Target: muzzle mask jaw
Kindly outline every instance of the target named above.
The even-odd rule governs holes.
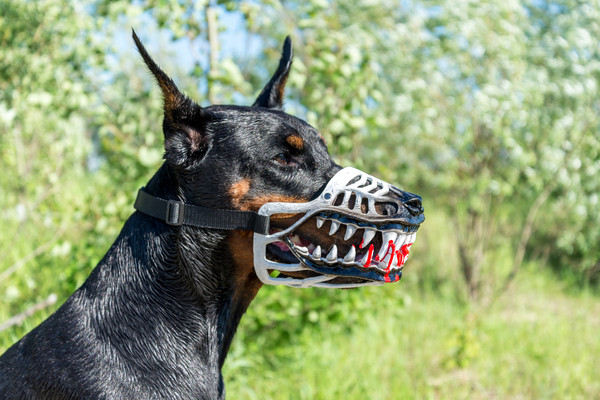
[[[279,214],[300,214],[300,218],[288,228],[277,232],[271,229],[268,234],[254,233],[254,265],[257,276],[264,284],[297,287],[351,288],[363,286],[381,285],[386,282],[394,282],[400,279],[403,265],[416,236],[416,231],[424,218],[419,200],[418,212],[408,212],[399,193],[406,193],[385,182],[354,168],[349,167],[341,170],[333,176],[317,198],[307,203],[265,203],[257,213],[269,219]],[[312,223],[315,230],[328,228],[327,243],[312,243],[306,246],[293,240],[304,225]],[[297,259],[293,262],[284,262],[278,257],[270,257],[269,249],[274,247],[287,247],[289,259]],[[278,271],[280,276],[271,276],[272,271]],[[340,229],[345,224],[345,233]]]

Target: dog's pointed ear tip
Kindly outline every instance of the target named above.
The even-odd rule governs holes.
[[[287,35],[284,41],[283,47],[284,53],[291,53],[292,51],[292,40],[290,35]]]
[[[143,55],[143,53],[145,50],[144,46],[133,28],[132,29],[132,38],[136,47],[137,48],[139,53]]]

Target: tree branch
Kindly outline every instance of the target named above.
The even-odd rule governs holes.
[[[25,311],[14,316],[9,319],[1,324],[0,325],[0,332],[1,332],[13,326],[22,324],[24,320],[31,316],[35,313],[46,308],[51,306],[56,303],[57,299],[57,295],[53,293],[48,296],[48,298],[41,302],[34,305]]]
[[[553,189],[554,185],[547,185],[544,189],[538,196],[529,209],[525,222],[522,229],[520,238],[513,262],[512,269],[505,279],[501,289],[497,292],[496,297],[507,291],[514,280],[522,265],[526,248],[533,231],[534,222],[538,212],[549,197]]]
[[[218,62],[219,45],[218,38],[218,33],[217,10],[210,0],[206,8],[207,37],[209,44],[209,63],[207,85],[207,98],[210,104],[215,104],[216,100],[212,86],[212,78],[216,72],[216,66]]]

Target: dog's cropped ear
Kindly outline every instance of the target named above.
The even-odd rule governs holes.
[[[164,113],[163,130],[165,137],[165,159],[175,165],[185,165],[192,157],[196,160],[203,157],[208,147],[208,141],[204,129],[207,117],[204,109],[186,96],[182,94],[173,81],[152,59],[139,39],[134,30],[132,30],[132,36],[140,54],[151,72],[156,79],[162,91],[164,100]]]
[[[259,107],[281,109],[283,108],[284,89],[292,62],[293,53],[291,39],[288,35],[284,42],[283,51],[278,68],[268,83],[263,89],[252,106]]]

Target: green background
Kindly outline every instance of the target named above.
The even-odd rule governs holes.
[[[555,399],[600,398],[599,361],[600,194],[600,5],[598,1],[377,1],[373,0],[235,1],[118,1],[0,0],[0,352],[43,320],[81,284],[112,243],[129,213],[136,193],[162,162],[161,95],[133,46],[129,31],[134,28],[155,59],[186,93],[203,105],[218,103],[250,104],[277,65],[284,36],[291,35],[296,56],[287,87],[286,111],[307,120],[322,132],[337,163],[354,166],[423,196],[427,219],[419,232],[401,282],[383,287],[341,291],[264,287],[242,321],[224,369],[228,398],[253,399]]]

